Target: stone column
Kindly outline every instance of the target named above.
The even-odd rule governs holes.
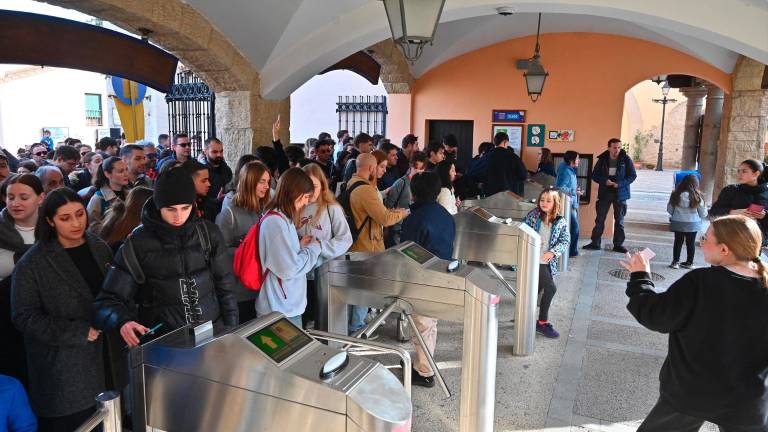
[[[225,91],[216,93],[216,122],[217,134],[224,144],[226,161],[233,169],[240,156],[249,153],[253,153],[258,146],[265,145],[271,145],[272,139],[271,130],[272,126],[279,113],[281,118],[281,124],[280,139],[286,146],[289,142],[290,112],[290,98],[278,101],[265,100],[255,93],[250,91]]]
[[[705,200],[707,204],[712,204],[712,195],[715,179],[715,173],[717,157],[717,146],[720,134],[724,95],[723,91],[718,87],[709,83],[707,86],[706,109],[705,109],[700,152],[700,170],[702,178],[700,188],[705,195]]]
[[[707,94],[707,89],[703,87],[690,87],[680,89],[687,99],[687,104],[682,152],[682,161],[681,165],[683,170],[692,170],[696,169],[696,159],[698,139],[698,129],[699,121],[704,103],[704,98]]]
[[[768,90],[761,88],[766,65],[745,56],[740,56],[733,74],[733,90],[730,99],[726,98],[718,154],[722,156],[717,159],[715,187],[713,193],[715,197],[724,185],[736,182],[736,172],[741,161],[751,158],[762,161],[765,153],[766,131],[768,127]]]

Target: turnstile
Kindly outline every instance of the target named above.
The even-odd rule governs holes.
[[[463,201],[461,207],[462,210],[468,210],[474,207],[480,207],[488,211],[500,219],[510,219],[514,221],[522,221],[530,210],[534,209],[537,205],[535,202],[544,187],[537,183],[533,182],[526,182],[526,198],[521,197],[511,192],[499,192],[489,197]],[[570,218],[572,210],[569,195],[559,190],[559,194],[562,202],[562,216],[570,228]],[[565,254],[558,259],[558,271],[562,273],[568,270],[569,259],[568,254]],[[528,199],[528,193],[535,192],[532,199]],[[496,264],[510,264],[505,262],[499,262]]]
[[[537,303],[538,281],[538,273],[541,245],[540,236],[531,228],[523,223],[497,217],[482,207],[474,207],[468,210],[462,211],[453,216],[456,228],[456,237],[454,243],[454,256],[459,259],[485,263],[493,272],[499,281],[503,284],[516,296],[515,315],[515,331],[513,354],[524,356],[533,354],[535,338],[535,315]],[[512,287],[502,276],[494,264],[507,264],[516,266],[516,287]]]
[[[317,285],[319,296],[318,327],[331,332],[346,334],[348,322],[347,304],[360,305],[391,310],[393,301],[410,312],[439,319],[464,323],[463,340],[461,391],[459,430],[463,432],[489,432],[493,430],[498,322],[497,307],[502,289],[481,269],[468,266],[453,267],[457,263],[440,259],[413,242],[405,242],[378,254],[352,253],[327,262],[320,268]]]
[[[162,431],[260,431],[264,432],[283,431],[410,431],[412,409],[409,395],[394,375],[378,363],[366,358],[358,357],[320,343],[278,313],[274,313],[245,324],[233,330],[214,331],[209,322],[194,328],[188,326],[163,336],[131,351],[131,375],[134,394],[133,430]]]

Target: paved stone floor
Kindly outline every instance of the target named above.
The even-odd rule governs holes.
[[[604,251],[583,251],[581,256],[571,261],[569,271],[557,277],[558,290],[549,317],[562,336],[557,341],[537,337],[535,355],[528,357],[516,357],[511,354],[514,298],[505,298],[500,308],[495,415],[495,431],[545,431],[550,432],[635,431],[658,397],[658,373],[667,351],[667,336],[642,328],[626,310],[625,281],[614,278],[608,272],[619,267],[620,254],[607,250],[611,245],[609,239],[603,241]],[[672,185],[672,172],[640,171],[632,191],[627,220],[627,248],[650,247],[657,255],[652,262],[652,270],[666,279],[657,283],[657,290],[664,290],[686,271],[668,269],[672,253],[672,235],[668,230],[668,218],[665,208]],[[435,358],[453,395],[447,399],[438,387],[430,389],[413,387],[414,431],[456,431],[459,408],[462,328],[459,323],[439,322],[438,339]],[[380,340],[394,342],[394,320],[388,320]],[[700,251],[697,247],[696,266],[704,265]],[[716,427],[705,425],[701,431],[716,431]]]

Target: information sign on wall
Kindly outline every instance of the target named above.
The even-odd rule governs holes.
[[[522,156],[522,149],[523,125],[493,125],[493,129],[492,134],[494,136],[499,132],[504,132],[508,134],[509,138],[509,143],[508,148],[512,148],[518,156]]]
[[[492,123],[525,123],[526,119],[526,110],[493,110]]]
[[[529,124],[527,127],[527,146],[532,147],[543,147],[545,142],[545,124]]]

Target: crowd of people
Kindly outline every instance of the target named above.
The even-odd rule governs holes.
[[[224,143],[212,136],[204,141],[199,156],[192,156],[193,135],[160,135],[158,145],[147,142],[130,144],[103,137],[93,148],[75,139],[55,148],[45,142],[35,143],[23,154],[0,153],[0,325],[7,344],[0,355],[0,387],[20,405],[15,418],[25,425],[12,430],[70,431],[95,412],[94,396],[106,389],[123,389],[127,384],[126,349],[191,323],[210,321],[229,327],[277,311],[299,327],[311,327],[317,319],[316,271],[324,263],[350,251],[379,252],[405,241],[414,241],[442,259],[453,259],[454,219],[463,199],[505,191],[521,194],[528,175],[550,175],[556,187],[544,189],[524,222],[542,237],[539,273],[540,308],[535,331],[548,338],[560,337],[548,317],[556,289],[557,261],[565,254],[578,257],[579,203],[582,191],[578,183],[579,153],[568,150],[557,168],[550,150],[542,147],[536,169],[529,172],[502,131],[479,146],[480,153],[471,160],[457,160],[459,143],[452,134],[428,143],[422,152],[418,137],[408,133],[398,146],[382,136],[340,131],[335,138],[325,132],[303,144],[281,144],[279,117],[272,127],[273,142],[239,158],[233,171],[224,160]],[[730,421],[728,407],[766,394],[756,381],[733,395],[727,406],[706,398],[753,375],[763,351],[748,352],[745,344],[736,348],[752,361],[728,381],[709,386],[696,382],[697,374],[680,375],[681,359],[691,349],[707,357],[685,331],[686,324],[712,327],[700,316],[717,308],[717,301],[746,301],[744,320],[764,312],[766,271],[758,255],[766,243],[768,191],[760,162],[747,160],[739,168],[739,184],[724,188],[708,215],[735,215],[715,220],[706,235],[705,259],[715,267],[686,275],[665,294],[654,293],[646,259],[634,254],[626,265],[633,273],[629,286],[630,310],[647,327],[676,334],[662,380],[662,398],[647,422],[649,430],[658,430],[672,410]],[[598,156],[591,179],[598,184],[596,225],[586,249],[599,249],[608,209],[614,210],[613,251],[625,253],[623,223],[636,170],[618,139],[610,139],[607,150]],[[675,232],[673,267],[692,268],[695,236],[708,213],[694,175],[684,178],[670,198],[671,230]],[[434,387],[434,373],[421,346],[416,346],[412,383],[426,387]],[[736,300],[701,294],[711,281],[722,283],[721,290],[738,279],[745,292]],[[418,315],[413,317],[430,353],[435,351],[438,320]],[[364,327],[371,311],[366,305],[349,305],[348,333],[353,334]],[[254,280],[237,272],[241,260],[256,259],[265,273]],[[680,405],[663,398],[701,390],[700,404]],[[717,344],[719,359],[701,361],[701,371],[708,371],[730,355],[728,343]],[[563,194],[570,196],[571,220],[562,219]],[[735,321],[713,332],[724,337],[738,326]],[[743,413],[755,417],[759,405],[746,403]],[[688,243],[687,261],[679,263],[682,243]],[[242,257],[246,243],[254,246],[254,257]],[[764,338],[764,327],[753,331],[754,341]],[[690,296],[703,299],[691,306]]]

